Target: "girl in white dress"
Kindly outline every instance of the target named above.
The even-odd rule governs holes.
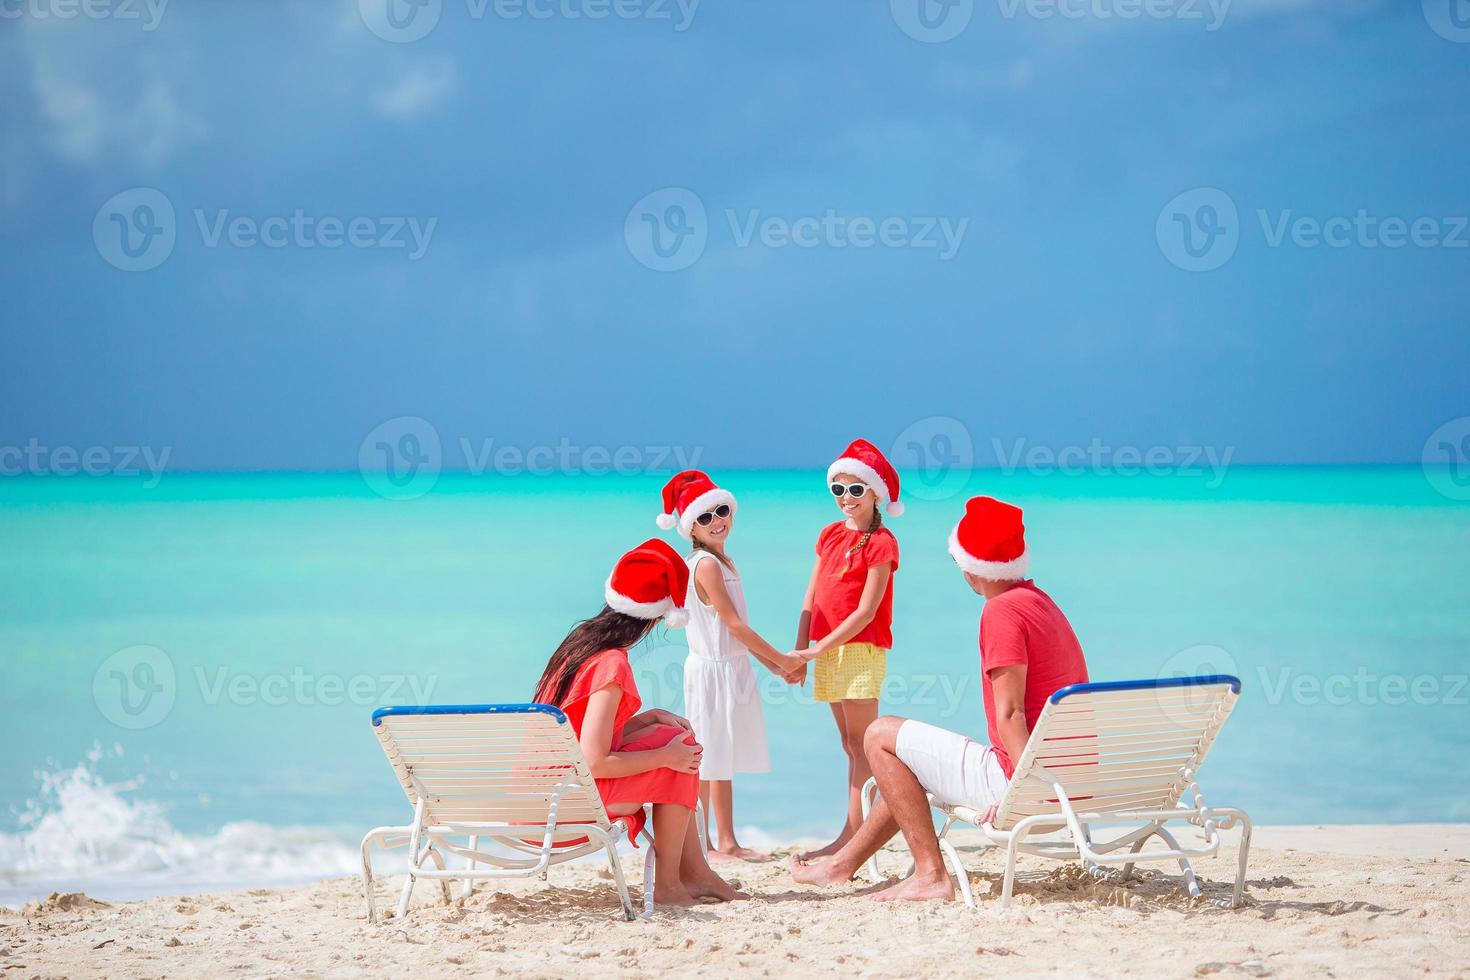
[[[687,559],[691,572],[685,607],[691,615],[686,629],[690,650],[685,666],[685,713],[704,752],[700,768],[700,796],[707,818],[713,812],[715,827],[714,852],[731,857],[757,861],[769,857],[739,845],[734,832],[732,779],[735,773],[769,772],[770,762],[759,691],[750,661],[752,656],[791,684],[795,682],[805,662],[776,649],[749,626],[741,580],[725,549],[736,508],[735,498],[698,471],[684,471],[673,478],[664,489],[665,511],[658,522],[664,527],[677,526],[680,533],[691,540],[694,549]]]

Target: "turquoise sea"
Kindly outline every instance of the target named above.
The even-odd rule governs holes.
[[[368,725],[378,703],[522,701],[569,624],[598,610],[605,574],[618,553],[652,535],[663,474],[632,477],[443,476],[425,497],[384,500],[356,473],[328,475],[165,475],[157,486],[126,478],[0,478],[0,655],[5,665],[0,779],[0,902],[13,903],[64,885],[121,896],[352,872],[355,840],[367,826],[403,820],[408,810]],[[889,521],[901,544],[887,710],[982,734],[975,630],[981,607],[946,556],[945,539],[968,493],[993,493],[1025,507],[1035,578],[1072,618],[1096,680],[1226,671],[1243,678],[1243,698],[1203,773],[1212,801],[1245,806],[1261,823],[1470,821],[1470,781],[1462,771],[1470,744],[1470,506],[1437,493],[1420,467],[1234,468],[1219,483],[1209,478],[973,472],[966,487],[910,495],[907,515]],[[754,626],[778,644],[790,644],[818,530],[836,514],[819,472],[717,471],[741,503],[729,549],[742,572]],[[828,711],[804,690],[766,679],[766,713],[775,771],[737,782],[737,822],[756,843],[831,836],[841,819],[844,767]],[[633,656],[646,704],[680,709],[683,636],[663,629]]]

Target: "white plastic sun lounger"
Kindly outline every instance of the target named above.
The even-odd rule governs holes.
[[[939,834],[941,851],[957,878],[966,906],[975,906],[968,878],[947,833],[957,822],[978,826],[990,845],[1007,849],[1001,907],[1009,907],[1019,852],[1064,860],[1080,860],[1097,874],[1103,864],[1123,864],[1122,879],[1130,878],[1135,862],[1178,861],[1190,896],[1202,894],[1189,860],[1218,853],[1222,832],[1239,824],[1241,832],[1237,871],[1230,906],[1241,903],[1252,825],[1244,810],[1207,806],[1197,782],[1198,770],[1239,696],[1240,681],[1231,675],[1211,676],[1081,684],[1057,690],[1043,709],[992,824],[980,824],[984,813],[968,806],[950,806],[930,797],[931,805],[946,816]],[[1166,824],[1181,820],[1204,831],[1199,846],[1182,847]],[[870,778],[862,796],[865,817],[877,792]],[[874,880],[879,879],[876,855],[867,867]],[[1163,846],[1144,850],[1149,838],[1157,838]]]
[[[362,841],[363,881],[370,923],[375,918],[370,848],[407,846],[406,879],[397,908],[397,919],[404,918],[416,879],[439,880],[446,904],[450,901],[449,880],[460,879],[468,896],[476,880],[539,875],[549,867],[605,851],[626,919],[636,918],[616,849],[628,832],[625,821],[610,821],[570,724],[561,710],[543,703],[387,707],[373,713],[373,728],[415,813],[411,825],[371,829]],[[651,910],[653,861],[645,858],[645,906]],[[444,854],[463,858],[468,866],[445,869]],[[496,844],[510,853],[488,850],[488,844]]]

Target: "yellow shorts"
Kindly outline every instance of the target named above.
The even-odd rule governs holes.
[[[816,700],[829,703],[843,700],[878,699],[886,673],[887,650],[870,643],[860,642],[844,644],[814,660],[814,696]]]

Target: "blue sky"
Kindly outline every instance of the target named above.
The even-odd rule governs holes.
[[[1435,4],[1328,0],[1153,0],[1162,17],[1124,17],[1137,0],[974,0],[947,13],[970,19],[941,43],[908,1],[619,0],[622,16],[592,17],[612,0],[524,0],[429,0],[432,29],[418,41],[385,40],[384,1],[104,4],[105,17],[67,16],[63,0],[0,2],[0,282],[4,289],[0,445],[169,446],[176,469],[353,469],[366,433],[400,415],[427,418],[446,443],[699,446],[707,466],[820,466],[856,434],[881,443],[935,415],[961,420],[982,463],[1003,444],[1230,447],[1236,462],[1414,462],[1440,424],[1470,413],[1469,104],[1470,32]],[[171,246],[151,269],[127,272],[120,234],[151,250],[164,217],[136,188],[155,191],[173,211]],[[664,271],[643,230],[680,245]]]

